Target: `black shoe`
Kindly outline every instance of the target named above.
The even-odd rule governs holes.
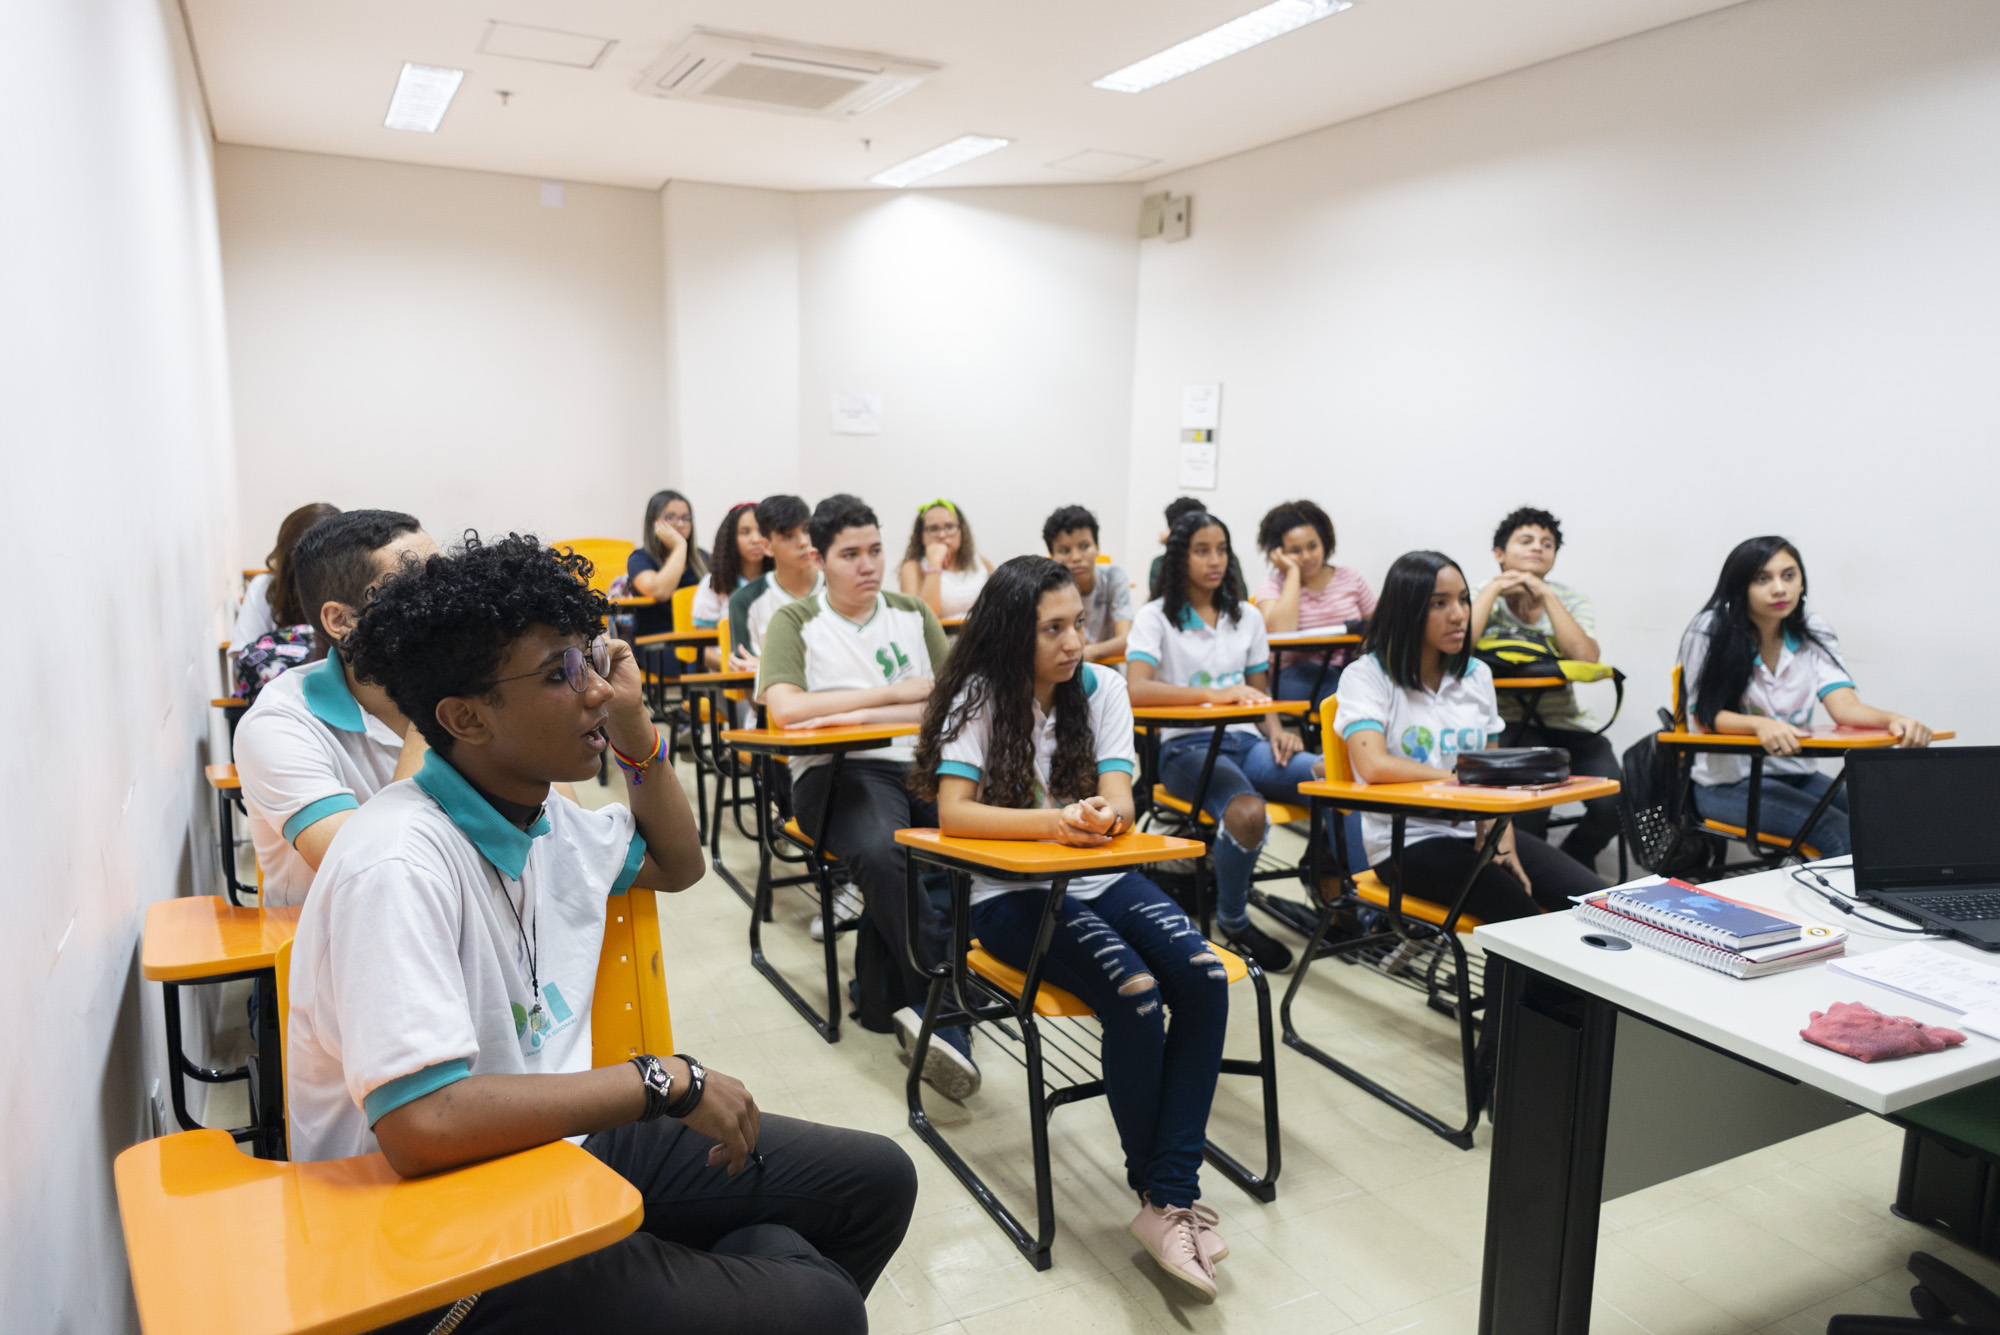
[[[1294,957],[1287,947],[1262,931],[1251,923],[1239,932],[1233,932],[1223,929],[1224,944],[1238,954],[1252,958],[1266,973],[1283,973],[1291,969]]]

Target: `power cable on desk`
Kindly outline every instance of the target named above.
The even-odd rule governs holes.
[[[1804,888],[1827,901],[1843,914],[1853,916],[1860,922],[1893,932],[1934,937],[1945,937],[1950,934],[1924,926],[1907,926],[1874,918],[1860,912],[1856,901],[1840,892],[1811,863],[1788,869],[1790,877]],[[1805,880],[1809,875],[1813,881]]]

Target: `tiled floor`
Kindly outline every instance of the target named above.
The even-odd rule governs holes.
[[[714,875],[662,905],[676,1045],[746,1081],[764,1109],[892,1134],[911,1153],[922,1189],[908,1240],[868,1302],[878,1335],[1230,1331],[1465,1335],[1475,1329],[1490,1134],[1482,1124],[1475,1149],[1463,1153],[1326,1070],[1280,1047],[1284,1158],[1277,1200],[1264,1206],[1207,1173],[1205,1201],[1219,1210],[1232,1254],[1219,1268],[1220,1299],[1210,1307],[1187,1301],[1160,1279],[1124,1229],[1136,1206],[1123,1186],[1114,1128],[1101,1099],[1059,1110],[1051,1131],[1058,1229],[1053,1268],[1038,1274],[908,1128],[896,1041],[846,1025],[838,1045],[824,1044],[748,964],[747,909]],[[1884,1122],[1864,1116],[1606,1204],[1592,1329],[1657,1335],[1817,1334],[1833,1312],[1909,1313],[1904,1257],[1924,1248],[1998,1286],[2000,1267],[1890,1213],[1901,1134]],[[1316,968],[1296,1011],[1302,1030],[1443,1113],[1459,1110],[1454,1033],[1409,991],[1349,967]],[[987,1085],[961,1108],[932,1096],[931,1115],[1019,1215],[1033,1209],[1022,1071],[984,1037],[975,1045]],[[1224,1079],[1210,1131],[1252,1165],[1262,1162],[1256,1082]],[[807,900],[792,893],[765,934],[768,952],[809,992],[820,951],[806,933]],[[1248,986],[1237,986],[1229,1050],[1254,1057],[1256,1029]],[[754,871],[752,848],[732,833],[723,844],[731,866]],[[613,787],[583,786],[587,805],[621,796]]]

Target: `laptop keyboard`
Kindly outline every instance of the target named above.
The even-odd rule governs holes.
[[[2000,890],[1975,892],[1949,893],[1911,897],[1907,901],[1911,907],[1929,915],[1951,921],[1966,921],[2000,919]]]

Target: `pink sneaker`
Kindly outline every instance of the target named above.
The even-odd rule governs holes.
[[[1213,1209],[1196,1203],[1189,1208],[1196,1221],[1199,1249],[1204,1259],[1208,1262],[1212,1273],[1215,1263],[1229,1256],[1229,1248],[1217,1229],[1220,1215]]]
[[[1198,1219],[1189,1208],[1157,1209],[1149,1203],[1143,1206],[1128,1229],[1144,1247],[1164,1272],[1197,1294],[1203,1301],[1212,1302],[1216,1295],[1212,1265],[1201,1251]]]

